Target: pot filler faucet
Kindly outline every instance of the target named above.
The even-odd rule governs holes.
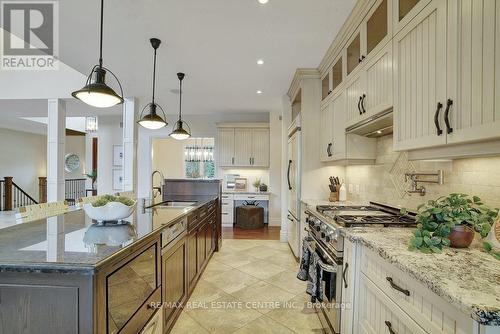
[[[419,186],[418,183],[433,183],[441,185],[444,183],[444,170],[439,170],[436,172],[420,172],[422,173],[415,172],[411,172],[405,173],[405,182],[411,181],[411,185],[410,190],[405,191],[410,194],[415,193],[419,194],[424,197],[426,193],[426,188],[423,186]]]
[[[160,196],[162,192],[162,188],[164,184],[164,176],[161,171],[157,170],[156,170],[154,171],[153,171],[151,176],[152,194],[152,200],[154,200],[156,198],[159,193]],[[161,178],[160,185],[158,186],[154,186],[154,178],[155,174],[159,174]]]

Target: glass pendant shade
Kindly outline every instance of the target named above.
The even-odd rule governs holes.
[[[175,125],[173,130],[170,134],[170,138],[171,137],[177,140],[183,140],[187,139],[191,136],[189,132],[183,128],[183,123],[185,123],[181,120],[178,120]]]
[[[89,105],[100,108],[107,108],[124,102],[123,98],[119,95],[110,87],[105,82],[106,69],[97,67],[93,69],[92,80],[87,80],[87,84],[81,89],[72,93],[72,96]]]
[[[167,126],[167,122],[161,116],[156,113],[156,109],[158,106],[163,113],[163,109],[156,104],[150,103],[142,110],[144,111],[149,105],[149,113],[141,117],[141,118],[138,122],[138,124],[145,128],[152,130],[156,130],[164,127]],[[165,118],[165,113],[164,116]]]

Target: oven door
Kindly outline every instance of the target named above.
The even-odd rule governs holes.
[[[322,282],[323,300],[320,304],[320,317],[327,333],[340,333],[341,306],[342,278],[342,267],[343,269],[342,259],[336,257],[330,252],[319,242],[314,239],[312,247],[319,256],[323,262],[320,266],[323,272],[323,277]]]

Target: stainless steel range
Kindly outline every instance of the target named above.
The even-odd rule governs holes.
[[[401,215],[398,208],[372,202],[368,206],[355,205],[318,205],[315,210],[306,210],[307,217],[306,221],[308,234],[312,238],[308,246],[318,254],[324,265],[322,269],[324,273],[323,278],[323,298],[320,316],[325,330],[329,333],[340,333],[340,322],[342,310],[339,306],[342,301],[342,284],[347,288],[348,283],[345,279],[345,273],[348,268],[343,266],[343,254],[344,242],[340,230],[344,228],[361,227],[415,227],[416,223],[413,216]]]

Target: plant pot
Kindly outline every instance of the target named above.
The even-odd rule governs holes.
[[[450,241],[450,246],[454,248],[465,248],[469,247],[472,242],[474,238],[474,231],[470,227],[462,225],[457,225],[452,228],[448,238]]]

